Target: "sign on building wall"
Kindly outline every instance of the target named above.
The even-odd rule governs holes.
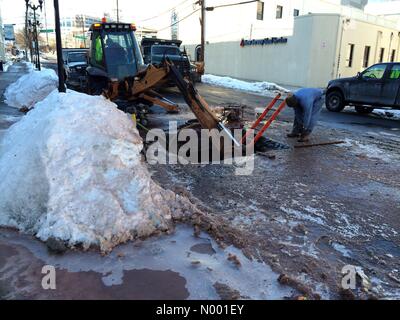
[[[281,44],[285,44],[288,42],[288,38],[280,37],[281,38],[273,37],[272,38],[268,38],[256,40],[248,40],[242,39],[240,45],[242,47],[249,46],[262,45]]]
[[[15,41],[14,25],[12,24],[5,24],[4,27],[4,34],[5,40],[11,41]]]

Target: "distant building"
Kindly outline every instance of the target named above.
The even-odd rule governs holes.
[[[143,38],[157,38],[157,30],[146,28],[139,26],[138,25],[136,33],[135,34],[138,42],[140,43]]]
[[[85,15],[76,15],[74,16],[65,16],[60,18],[61,34],[63,47],[68,48],[80,48],[87,47],[88,45],[87,33],[91,25],[95,23],[101,22],[102,18]],[[49,39],[51,45],[55,43],[55,33],[51,31]],[[47,29],[54,30],[54,26],[50,24]]]
[[[5,60],[5,41],[4,37],[3,22],[1,11],[1,6],[0,9],[0,61],[4,62]]]
[[[215,0],[207,2],[215,8],[206,12],[206,38],[205,63],[206,73],[248,80],[269,81],[290,86],[326,86],[329,80],[339,77],[353,76],[374,63],[400,60],[400,19],[393,15],[366,14],[363,9],[369,6],[367,0],[282,0],[260,1],[235,6],[217,7],[228,2]],[[179,15],[187,18],[179,22],[179,36],[192,59],[196,59],[200,42],[200,34],[199,13],[191,14],[178,11]],[[171,21],[160,22],[159,38],[167,38],[171,36],[171,28],[162,28]]]
[[[363,10],[368,3],[370,1],[366,0],[341,0],[341,5],[354,7],[359,9]]]
[[[354,76],[359,72],[376,63],[385,62],[399,61],[400,41],[400,34],[398,30],[389,26],[385,26],[364,20],[351,19],[338,14],[311,14],[297,17],[294,22],[294,35],[285,37],[273,37],[248,40],[239,40],[206,44],[205,57],[206,73],[248,80],[269,81],[288,86],[309,87],[326,87],[329,81],[336,78]],[[191,54],[194,54],[194,46],[186,46]]]

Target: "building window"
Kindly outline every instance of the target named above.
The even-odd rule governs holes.
[[[294,17],[299,16],[299,10],[298,9],[294,9],[293,16],[296,16]]]
[[[276,9],[276,19],[282,19],[283,13],[283,6],[278,5]]]
[[[263,20],[264,16],[264,2],[260,1],[258,1],[257,4],[257,20]]]
[[[346,58],[347,63],[347,67],[352,67],[353,63],[354,48],[354,44],[350,44],[349,42],[348,46],[347,59]]]
[[[381,48],[380,51],[379,57],[379,61],[378,61],[379,63],[383,62],[384,58],[385,48]]]
[[[363,62],[362,66],[365,68],[367,68],[369,65],[370,47],[371,48],[370,46],[365,46],[364,53]]]
[[[396,50],[393,49],[391,55],[390,62],[394,62],[395,60]]]

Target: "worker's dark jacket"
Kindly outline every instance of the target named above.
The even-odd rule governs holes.
[[[310,134],[316,126],[319,116],[320,112],[325,101],[324,98],[324,92],[322,89],[312,88],[306,88],[297,90],[294,94],[298,101],[298,106],[294,108],[295,110],[295,116],[294,131],[295,133]]]

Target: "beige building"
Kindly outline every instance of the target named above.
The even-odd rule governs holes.
[[[370,22],[352,18],[347,18],[338,14],[310,14],[294,18],[293,36],[269,38],[252,41],[231,41],[210,43],[206,44],[206,73],[249,80],[264,81],[269,81],[284,85],[306,87],[325,87],[330,80],[340,77],[353,76],[367,67],[379,62],[400,61],[400,30],[391,24],[381,25]],[[191,56],[195,56],[194,47],[190,44],[187,48]]]

